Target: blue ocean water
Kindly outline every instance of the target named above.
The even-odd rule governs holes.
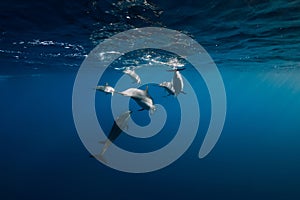
[[[1,118],[1,199],[94,199],[98,198],[123,199],[184,199],[300,199],[300,127],[299,123],[300,105],[300,1],[292,0],[257,1],[253,0],[231,1],[218,0],[208,1],[160,1],[156,0],[100,1],[70,1],[64,0],[32,1],[14,0],[0,3],[0,87],[2,94],[0,102]],[[197,41],[206,49],[217,65],[223,78],[227,97],[227,111],[226,120],[221,137],[211,153],[203,159],[198,159],[198,153],[210,120],[210,100],[204,81],[198,76],[194,76],[190,70],[181,72],[192,82],[196,83],[201,109],[200,129],[192,145],[182,157],[169,166],[161,170],[144,174],[132,174],[120,172],[109,168],[90,157],[78,136],[72,116],[72,92],[76,74],[82,62],[93,48],[102,41],[117,33],[133,28],[145,27],[147,26],[163,27],[180,31],[188,35]],[[162,132],[153,138],[134,140],[122,134],[116,143],[126,149],[138,152],[147,152],[161,147],[175,136],[171,132]],[[134,52],[129,56],[124,58],[112,67],[124,67],[136,64],[145,64],[145,52]],[[158,61],[167,63],[175,57],[152,51],[152,56]],[[149,122],[145,112],[141,112],[134,118],[138,124],[144,125]],[[170,100],[176,108],[176,98],[157,98],[158,102],[169,105]],[[109,101],[108,96],[97,93],[96,98],[100,102]],[[176,127],[176,115],[170,119],[169,128]],[[103,123],[108,131],[113,121],[112,117]],[[150,86],[158,95],[165,94],[163,90]],[[106,77],[116,79],[115,73],[107,71]],[[131,101],[132,110],[139,108]],[[100,120],[103,113],[97,113]],[[97,105],[101,110],[101,103]]]

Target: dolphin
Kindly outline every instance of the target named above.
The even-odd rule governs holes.
[[[141,80],[138,74],[135,74],[137,73],[133,70],[129,69],[126,69],[122,72],[128,75],[133,79],[135,83],[141,84]]]
[[[174,75],[172,80],[172,84],[175,92],[174,91],[175,95],[176,96],[181,93],[182,93],[186,94],[185,93],[183,90],[184,85],[182,76],[180,72],[180,71],[185,69],[186,68],[177,69],[179,68],[174,68],[171,70],[168,71],[174,71]]]
[[[95,89],[99,91],[101,91],[107,94],[112,94],[113,95],[115,91],[116,90],[112,87],[107,84],[109,83],[107,83],[103,86],[99,85],[101,86],[96,86],[96,88]]]
[[[130,97],[135,100],[138,105],[142,107],[141,108],[139,111],[146,110],[150,110],[150,111],[152,114],[155,110],[156,109],[154,104],[153,101],[152,97],[149,95],[148,91],[148,87],[147,85],[145,90],[143,90],[136,88],[130,88],[122,92],[117,92],[120,94],[124,96],[126,96]]]
[[[165,88],[169,94],[168,93],[168,97],[170,95],[175,95],[175,92],[172,82],[165,82],[167,81],[160,83],[159,86]]]
[[[108,135],[108,138],[104,141],[103,141],[98,142],[104,144],[104,145],[100,153],[101,154],[94,155],[90,157],[94,157],[98,158],[103,161],[106,162],[106,161],[103,157],[108,148],[120,135],[123,131],[128,129],[128,120],[132,112],[130,110],[123,113],[119,116],[118,116],[114,122],[112,127]]]

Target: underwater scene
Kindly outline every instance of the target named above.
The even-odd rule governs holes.
[[[236,0],[186,1],[132,0],[47,0],[43,1],[25,0],[0,1],[0,87],[2,94],[0,99],[1,121],[1,199],[226,199],[300,199],[300,0]]]

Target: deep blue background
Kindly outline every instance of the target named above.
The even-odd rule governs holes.
[[[153,0],[127,3],[123,1],[68,1],[64,0],[34,1],[19,1],[13,0],[0,2],[0,71],[1,151],[1,199],[108,199],[184,199],[300,199],[300,126],[299,122],[300,106],[300,53],[300,1],[295,0],[255,1],[216,1],[163,1]],[[210,54],[215,61],[221,72],[227,92],[228,110],[225,126],[219,141],[211,153],[202,160],[198,159],[198,152],[209,122],[209,100],[205,92],[201,101],[201,121],[199,133],[190,148],[181,158],[171,165],[159,171],[145,174],[129,174],[116,171],[105,166],[91,158],[78,137],[73,121],[71,104],[73,84],[79,67],[86,55],[102,40],[114,34],[132,28],[146,26],[161,26],[182,31],[197,40]],[[205,91],[202,82],[190,75],[191,81],[198,82]]]

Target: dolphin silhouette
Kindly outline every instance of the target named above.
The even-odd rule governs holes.
[[[172,83],[174,90],[175,96],[176,96],[181,93],[182,93],[186,94],[185,93],[183,90],[184,85],[182,76],[180,72],[181,71],[185,69],[186,68],[179,68],[181,69],[175,68],[171,69],[173,70],[167,70],[170,71],[174,71],[173,80],[172,78]]]
[[[151,96],[149,95],[148,91],[148,87],[147,85],[145,90],[143,90],[136,88],[130,88],[124,91],[118,93],[124,96],[126,96],[130,97],[136,101],[136,103],[142,108],[138,111],[145,110],[150,110],[151,114],[156,110],[154,103],[153,105],[153,100]]]
[[[135,83],[141,84],[141,80],[138,74],[136,74],[135,70],[127,69],[126,69],[122,72],[128,75],[133,79]]]
[[[120,135],[123,131],[128,129],[128,120],[132,112],[130,110],[123,113],[119,116],[118,116],[114,122],[112,127],[108,135],[108,138],[104,141],[103,141],[98,142],[104,144],[104,145],[100,153],[101,154],[94,155],[92,156],[98,158],[103,161],[106,162],[106,159],[103,157],[108,148]]]
[[[99,91],[101,91],[107,94],[112,94],[113,95],[115,91],[116,90],[112,87],[108,85],[108,84],[107,82],[104,86],[100,85],[101,86],[96,86],[96,88],[95,89]]]

